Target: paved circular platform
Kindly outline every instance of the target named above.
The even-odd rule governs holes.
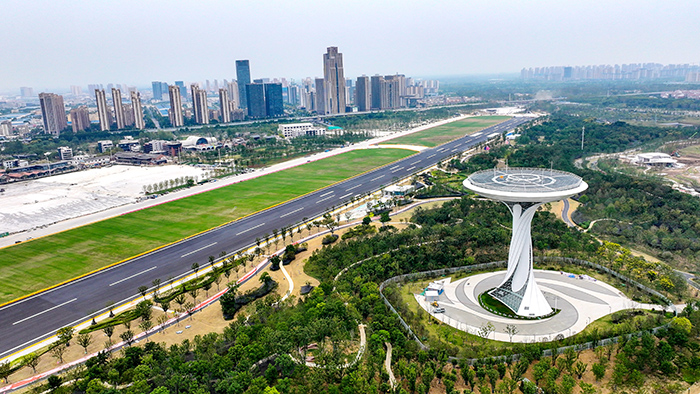
[[[562,310],[557,315],[541,320],[522,320],[503,317],[492,313],[480,306],[478,302],[478,295],[498,285],[505,275],[505,271],[492,272],[470,276],[452,282],[450,277],[445,279],[444,291],[439,298],[439,305],[445,309],[444,313],[431,314],[436,318],[458,329],[477,335],[480,328],[490,323],[494,326],[495,330],[488,338],[503,341],[509,341],[510,337],[505,331],[507,325],[517,326],[517,333],[512,337],[513,342],[551,341],[557,338],[572,336],[581,331],[591,322],[616,311],[633,308],[654,309],[664,309],[659,305],[642,304],[632,301],[615,288],[605,283],[586,276],[571,275],[563,272],[534,270],[535,277],[550,306]],[[423,295],[414,294],[416,300],[423,309],[430,312],[433,308]]]
[[[581,192],[587,189],[587,184],[577,175],[562,171],[540,168],[511,167],[507,168],[478,171],[470,175],[463,183],[465,187],[481,195],[500,201],[525,202],[542,202],[555,201]]]

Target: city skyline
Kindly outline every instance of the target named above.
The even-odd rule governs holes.
[[[250,77],[279,77],[298,78],[324,75],[316,60],[319,52],[330,45],[338,46],[351,62],[345,64],[345,76],[354,79],[369,70],[386,75],[400,71],[419,77],[478,74],[517,74],[521,68],[539,65],[571,65],[655,62],[664,63],[694,63],[692,48],[700,46],[700,29],[692,18],[700,9],[700,4],[688,1],[661,4],[649,1],[613,4],[607,2],[565,3],[550,1],[522,4],[513,0],[498,3],[445,1],[437,5],[418,2],[384,2],[378,4],[360,1],[348,7],[341,4],[268,2],[231,4],[210,1],[174,4],[166,1],[80,4],[82,19],[73,23],[75,8],[46,1],[13,2],[7,23],[0,27],[4,40],[4,55],[14,61],[4,63],[0,79],[0,92],[14,92],[21,86],[32,86],[35,92],[99,82],[124,81],[142,88],[157,80],[198,80],[204,76],[235,77],[235,59],[249,59],[255,66]],[[220,40],[185,34],[173,20],[188,20],[188,26],[213,29],[219,37],[238,37],[223,44]],[[128,20],[140,29],[121,29],[116,41],[110,21]],[[261,19],[267,20],[265,34],[256,34]],[[187,47],[198,47],[202,56],[189,56]],[[101,59],[119,54],[119,61],[104,64]],[[51,62],[36,62],[32,51]],[[236,27],[227,22],[232,15],[238,15]],[[326,18],[339,12],[344,18]],[[165,36],[179,37],[175,40],[160,40]],[[357,21],[362,21],[363,29],[356,29]],[[310,33],[324,30],[322,35]]]

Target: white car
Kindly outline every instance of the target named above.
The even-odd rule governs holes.
[[[432,313],[436,314],[437,313],[443,313],[445,312],[445,308],[441,307],[437,307],[432,310]]]

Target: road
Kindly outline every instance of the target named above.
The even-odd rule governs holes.
[[[138,297],[138,287],[144,285],[150,287],[153,279],[160,279],[164,282],[170,278],[179,278],[191,273],[191,265],[196,262],[203,266],[208,262],[208,256],[218,256],[222,251],[231,252],[247,248],[254,244],[256,238],[263,238],[273,230],[319,216],[332,207],[341,205],[352,198],[378,189],[393,182],[395,178],[400,179],[411,175],[533,119],[517,117],[437,147],[428,149],[409,157],[263,211],[136,258],[50,290],[38,294],[0,308],[0,360],[27,346],[51,336],[61,327],[72,326],[107,310],[107,303],[119,303]]]
[[[565,223],[570,227],[576,227],[576,226],[570,219],[569,213],[570,205],[568,199],[564,199],[563,202],[562,218]]]

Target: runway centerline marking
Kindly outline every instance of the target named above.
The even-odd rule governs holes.
[[[335,191],[331,191],[326,193],[325,193],[319,196],[320,197],[324,197],[330,194],[333,194],[334,192]]]
[[[354,193],[348,193],[344,195],[338,198],[341,200],[346,197],[351,195]]]
[[[181,256],[181,258],[183,258],[190,255],[217,244],[217,242],[215,242],[213,243],[195,250],[187,253]]]
[[[291,211],[280,216],[280,218],[282,218],[292,214],[300,211],[304,209],[304,207],[302,207],[293,211]]]
[[[112,283],[109,285],[110,287],[120,283],[128,280],[145,273],[157,268],[157,266],[154,266],[150,268],[145,270],[138,273],[122,279],[113,283]]]
[[[361,186],[362,186],[362,184],[358,184],[358,185],[352,187],[346,190],[346,192],[352,190]]]
[[[317,204],[327,200],[333,198],[333,196],[328,196],[330,197],[327,197],[323,199],[319,200],[316,202]]]
[[[65,305],[66,305],[77,300],[77,298],[74,298],[70,300],[63,303],[50,308],[40,312],[33,315],[17,321],[12,324],[16,325],[33,318],[53,310]]]
[[[370,180],[370,181],[374,181],[381,178],[385,176],[384,174],[382,175],[381,175]]]
[[[262,223],[260,224],[255,226],[247,229],[236,234],[236,236],[237,236],[250,231],[259,227],[263,226],[266,223]]]

